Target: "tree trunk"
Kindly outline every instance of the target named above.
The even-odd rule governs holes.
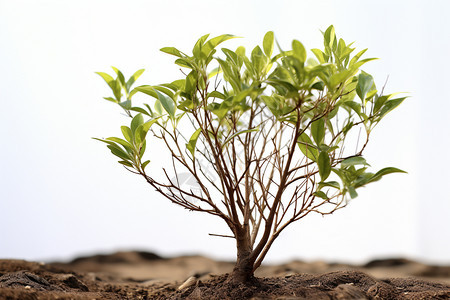
[[[234,283],[251,283],[254,279],[254,273],[253,269],[255,260],[251,258],[252,249],[250,242],[250,236],[246,234],[236,235],[237,253],[237,258],[236,263],[233,270],[229,275],[227,281]]]

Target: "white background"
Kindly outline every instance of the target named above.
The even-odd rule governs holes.
[[[159,196],[141,178],[124,171],[104,145],[90,138],[120,135],[120,125],[127,121],[115,105],[101,98],[110,95],[107,86],[94,71],[112,72],[110,65],[118,67],[128,76],[140,68],[147,68],[137,84],[159,84],[180,78],[178,67],[173,64],[173,57],[158,51],[163,46],[174,46],[187,52],[201,35],[229,33],[245,37],[228,43],[227,47],[233,48],[240,44],[251,46],[261,42],[266,31],[273,30],[280,44],[288,48],[292,39],[298,39],[309,49],[322,46],[321,31],[334,23],[337,34],[347,42],[356,41],[357,49],[370,48],[365,57],[381,57],[363,68],[374,75],[377,85],[382,86],[389,75],[386,92],[407,91],[412,96],[387,117],[374,132],[365,156],[376,170],[390,165],[406,170],[409,174],[394,174],[359,191],[360,196],[345,209],[330,217],[310,216],[285,231],[274,245],[266,261],[277,262],[293,259],[363,262],[373,258],[400,256],[440,263],[450,263],[450,198],[449,194],[450,100],[448,95],[450,40],[449,1],[229,1],[66,1],[58,0],[38,1],[0,0],[0,258],[20,258],[34,260],[69,259],[79,255],[130,249],[154,251],[162,255],[173,255],[198,253],[221,259],[234,259],[235,247],[231,239],[211,237],[207,233],[228,234],[220,219],[181,209]]]

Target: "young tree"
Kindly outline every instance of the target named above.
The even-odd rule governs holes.
[[[403,171],[390,167],[372,173],[367,171],[369,165],[362,155],[374,127],[406,98],[394,98],[395,94],[383,95],[383,88],[379,93],[371,75],[359,69],[374,58],[361,59],[365,49],[352,56],[355,48],[335,36],[334,26],[330,26],[324,33],[324,50],[311,49],[316,58],[308,58],[304,46],[297,40],[292,41],[292,49],[274,54],[274,33],[269,31],[264,37],[262,47],[256,46],[248,56],[242,46],[234,51],[223,47],[219,56],[215,47],[234,36],[224,35],[208,39],[208,35],[199,38],[190,55],[172,47],[162,48],[161,51],[176,56],[175,63],[183,68],[183,78],[169,83],[157,85],[144,85],[131,89],[134,83],[144,70],[138,70],[127,82],[122,72],[115,68],[116,78],[101,72],[97,73],[107,82],[113,93],[113,97],[104,98],[120,105],[131,119],[131,126],[121,126],[123,138],[111,137],[102,140],[128,171],[141,175],[157,191],[172,202],[190,210],[211,214],[220,218],[226,223],[237,245],[237,261],[228,279],[233,282],[246,282],[253,279],[254,271],[259,267],[274,241],[287,226],[313,212],[326,215],[346,206],[349,198],[356,198],[357,189],[378,180],[386,174]],[[170,152],[171,168],[153,169],[144,158],[145,147],[157,147],[159,140]],[[138,92],[150,95],[153,103],[134,107],[131,97]],[[193,179],[195,187],[185,185],[179,175],[186,171]],[[154,139],[147,141],[149,131]]]

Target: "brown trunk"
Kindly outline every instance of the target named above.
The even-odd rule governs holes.
[[[253,269],[254,265],[254,259],[251,259],[252,248],[250,242],[250,235],[241,232],[241,235],[237,235],[236,239],[237,247],[237,258],[236,263],[232,272],[227,280],[228,282],[237,283],[248,283],[254,281],[254,273]]]

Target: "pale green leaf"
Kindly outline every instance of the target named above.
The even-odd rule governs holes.
[[[307,54],[305,49],[302,43],[297,40],[293,40],[292,45],[294,57],[295,57],[302,63],[304,63],[306,60]]]
[[[355,156],[347,158],[342,161],[341,162],[341,166],[345,168],[345,167],[357,165],[369,165],[363,157],[359,156]]]
[[[156,93],[158,97],[159,101],[168,114],[173,118],[175,115],[175,110],[176,110],[174,101],[169,97],[155,90]]]
[[[101,76],[110,87],[110,88],[114,90],[115,81],[113,77],[112,77],[106,73],[102,72],[94,72],[97,74]]]
[[[192,157],[194,157],[196,144],[198,139],[201,132],[201,128],[198,128],[193,134],[190,139],[188,143],[187,142],[186,147],[192,155]]]
[[[364,72],[362,72],[362,73],[358,75],[358,83],[356,88],[356,92],[359,97],[362,101],[364,101],[366,97],[366,95],[370,90],[372,87],[374,81],[372,76],[371,75]]]
[[[322,143],[325,135],[325,123],[323,118],[321,118],[311,123],[311,134],[314,140],[318,146]]]
[[[297,142],[300,149],[304,155],[308,158],[313,161],[317,161],[317,160],[319,153],[316,146],[314,146],[312,141],[309,136],[305,133],[304,133],[302,134],[301,134]]]
[[[121,71],[115,67],[112,66],[113,71],[114,70],[118,77],[119,81],[121,85],[121,86],[125,87],[125,78]]]
[[[121,145],[129,152],[132,152],[133,149],[133,145],[127,141],[124,140],[116,137],[108,137],[110,138],[106,138],[106,140],[109,140]]]
[[[143,163],[142,164],[141,168],[142,168],[143,171],[150,162],[150,160],[148,160]]]
[[[394,109],[402,103],[407,97],[403,97],[401,98],[393,99],[386,102],[382,107],[379,114],[380,118],[384,117],[385,115]]]
[[[111,153],[120,158],[126,161],[129,160],[131,160],[131,157],[124,151],[120,148],[116,146],[115,148],[113,145],[109,145],[107,146],[111,151]]]
[[[330,25],[327,29],[324,34],[324,43],[325,47],[329,47],[332,48],[335,41],[335,30],[333,25]]]
[[[145,70],[146,69],[141,69],[137,71],[128,79],[128,81],[126,83],[126,90],[129,91],[129,90],[134,83],[142,74]]]
[[[134,168],[132,167],[134,167],[132,163],[128,161],[118,161],[119,163],[128,167]]]
[[[382,176],[393,173],[408,173],[400,169],[393,167],[388,167],[380,170],[376,173],[373,176],[368,182],[371,182],[378,181]]]
[[[132,143],[132,141],[133,137],[132,139],[133,134],[130,128],[126,126],[121,126],[121,130],[123,135],[128,142],[131,143]]]
[[[321,181],[325,181],[328,177],[330,175],[331,169],[330,157],[329,157],[328,153],[323,151],[324,152],[320,152],[317,162],[319,167],[319,172],[321,179]]]
[[[336,189],[340,190],[340,186],[339,182],[335,181],[330,181],[328,182],[320,182],[319,185],[320,188],[325,187],[332,187]]]
[[[144,123],[144,119],[142,115],[142,114],[139,113],[133,118],[131,122],[131,126],[130,126],[132,134],[135,135],[136,131],[137,128]]]
[[[241,134],[252,132],[254,132],[259,131],[259,127],[254,128],[245,130],[243,130],[239,131],[233,134],[225,140],[221,147],[223,147],[235,137]]]
[[[353,199],[357,197],[358,195],[354,187],[353,186],[349,186],[351,187],[348,187],[348,190],[351,198]]]
[[[322,191],[317,191],[313,194],[316,196],[321,198],[325,200],[329,199],[327,195]]]
[[[161,48],[160,51],[182,58],[183,56],[181,52],[177,49],[174,47],[163,47],[165,48]]]
[[[229,34],[225,34],[217,37],[212,38],[205,43],[202,48],[201,51],[206,57],[209,56],[212,50],[221,43],[227,40],[232,39],[237,37],[234,36]]]
[[[133,90],[136,90],[140,92],[144,93],[153,97],[157,99],[158,99],[158,96],[155,91],[153,87],[148,85],[144,85],[142,86],[137,87]]]
[[[263,41],[263,46],[264,52],[269,58],[272,55],[274,46],[274,35],[273,31],[268,31],[265,35]]]

